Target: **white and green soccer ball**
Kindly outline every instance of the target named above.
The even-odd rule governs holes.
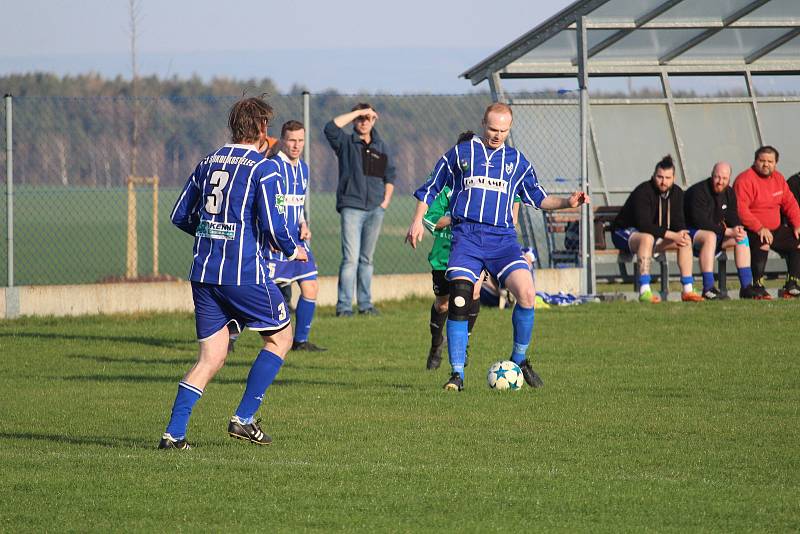
[[[489,387],[496,390],[520,390],[524,382],[524,378],[520,367],[512,361],[498,361],[491,365],[488,371],[487,380]]]

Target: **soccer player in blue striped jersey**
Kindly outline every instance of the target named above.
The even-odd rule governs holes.
[[[317,278],[317,267],[309,243],[311,233],[305,215],[305,200],[310,177],[308,165],[300,158],[305,144],[305,127],[300,121],[290,120],[283,124],[281,130],[280,149],[272,158],[281,168],[283,197],[289,234],[298,241],[299,246],[305,249],[308,256],[308,261],[290,261],[282,251],[267,249],[269,275],[281,287],[297,282],[301,291],[295,312],[296,316],[292,350],[309,351],[313,352],[327,350],[310,342],[309,337],[319,289]]]
[[[453,239],[446,275],[450,283],[447,329],[448,353],[453,374],[443,388],[456,391],[463,390],[468,312],[473,296],[473,288],[484,268],[513,294],[517,302],[512,314],[513,344],[510,358],[521,367],[526,381],[531,387],[540,387],[544,383],[528,362],[527,351],[531,339],[534,320],[535,289],[532,276],[517,239],[513,216],[514,195],[518,195],[525,204],[548,210],[576,207],[590,201],[584,192],[574,192],[568,197],[549,196],[538,182],[533,166],[522,153],[506,145],[513,119],[511,107],[502,103],[494,103],[487,108],[482,121],[483,135],[457,144],[442,156],[427,181],[413,194],[419,201],[405,240],[414,248],[424,235],[423,218],[430,204],[445,185],[452,189],[450,205]]]
[[[261,404],[266,390],[275,378],[291,345],[292,335],[286,304],[277,286],[269,279],[261,244],[268,241],[272,247],[282,250],[290,259],[306,260],[306,250],[297,245],[288,232],[279,188],[280,170],[276,162],[265,158],[260,152],[265,146],[267,129],[273,110],[262,98],[247,98],[237,102],[231,109],[228,122],[233,140],[203,159],[188,180],[175,205],[170,219],[177,227],[194,236],[193,259],[189,276],[195,308],[196,331],[199,342],[198,360],[180,382],[169,422],[158,447],[162,449],[189,449],[186,432],[193,407],[209,382],[226,361],[228,343],[228,322],[233,322],[259,332],[265,342],[250,370],[242,399],[229,423],[228,435],[258,444],[269,444],[272,440],[261,429],[254,417]]]

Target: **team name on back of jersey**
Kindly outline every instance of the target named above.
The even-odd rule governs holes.
[[[484,176],[470,176],[464,178],[464,189],[476,188],[499,192],[507,191],[508,183],[506,180],[496,178],[492,178]]]
[[[232,240],[235,238],[236,230],[236,223],[215,222],[214,221],[202,220],[198,226],[196,232],[197,237],[216,239]]]
[[[257,162],[243,156],[232,156],[216,154],[205,157],[204,164],[212,164],[235,165],[254,166]]]

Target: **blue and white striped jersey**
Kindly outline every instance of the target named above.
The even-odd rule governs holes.
[[[427,181],[413,194],[417,199],[429,205],[445,185],[452,189],[450,208],[452,219],[481,223],[499,227],[513,228],[513,206],[515,195],[519,195],[522,202],[539,208],[547,193],[539,184],[533,167],[521,152],[505,145],[493,150],[485,146],[481,137],[474,137],[455,146],[442,156]]]
[[[296,244],[287,230],[280,188],[280,170],[276,162],[265,158],[251,145],[227,144],[202,160],[188,180],[176,203],[171,216],[173,224],[195,237],[193,261],[188,280],[218,285],[238,285],[261,284],[266,278],[266,262],[259,243],[267,241],[293,258],[296,252]]]
[[[285,213],[289,235],[308,251],[308,244],[299,240],[301,222],[305,221],[304,207],[309,178],[309,168],[303,160],[299,158],[297,166],[293,166],[288,158],[283,152],[279,152],[271,158],[277,163],[281,171],[281,189],[283,193],[283,202],[286,209]],[[267,247],[265,251],[269,260],[278,261],[286,261],[287,257],[283,252],[272,250]]]

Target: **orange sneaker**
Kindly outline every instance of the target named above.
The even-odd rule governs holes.
[[[684,302],[701,302],[704,300],[702,296],[692,291],[693,292],[683,292],[680,299]]]

